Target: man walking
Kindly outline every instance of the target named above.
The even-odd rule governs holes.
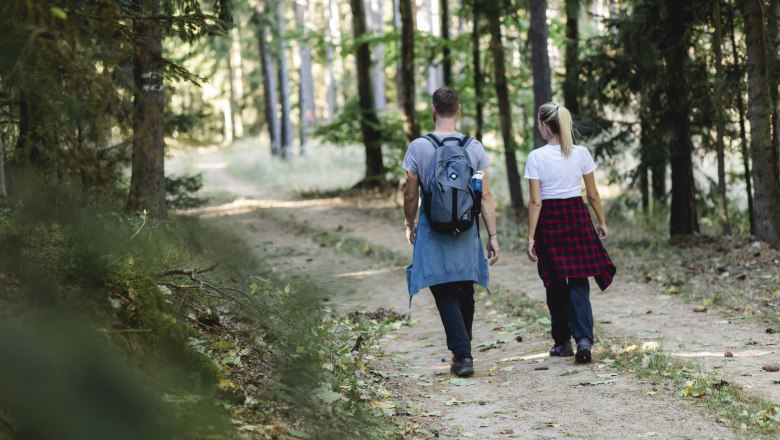
[[[488,289],[488,264],[479,235],[478,214],[481,213],[488,236],[487,256],[491,265],[498,261],[500,251],[497,238],[495,204],[490,190],[487,169],[489,161],[483,144],[458,132],[455,127],[461,108],[458,95],[454,90],[444,87],[435,91],[432,98],[432,112],[436,127],[432,134],[414,140],[409,146],[402,165],[407,172],[404,207],[407,240],[414,246],[412,264],[406,269],[410,298],[420,290],[429,286],[434,297],[445,331],[448,349],[454,354],[451,371],[461,377],[470,376],[474,371],[471,351],[472,325],[475,307],[473,286],[475,282]],[[476,192],[475,206],[480,210],[472,217],[468,214],[458,214],[458,218],[471,220],[464,228],[462,221],[450,232],[442,232],[439,224],[429,218],[436,205],[430,201],[431,195],[440,185],[436,180],[440,175],[441,149],[455,144],[462,148],[453,151],[464,153],[469,170],[482,172],[481,192]],[[420,186],[424,192],[423,208],[416,225],[420,196]],[[456,171],[448,171],[444,176],[454,181],[461,178]],[[453,195],[453,210],[457,196]]]

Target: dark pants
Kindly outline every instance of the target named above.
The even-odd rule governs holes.
[[[568,278],[555,278],[550,286],[546,288],[547,303],[551,318],[552,336],[556,346],[569,342],[572,335],[576,341],[586,336],[592,343],[594,339],[593,330],[593,319],[591,305],[589,298],[589,284],[587,278]]]
[[[448,348],[458,360],[471,356],[472,325],[475,307],[473,281],[461,281],[430,286],[445,330]]]

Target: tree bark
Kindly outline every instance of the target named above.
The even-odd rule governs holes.
[[[361,128],[363,140],[365,145],[366,161],[366,174],[364,180],[357,185],[363,187],[376,187],[384,184],[384,170],[381,146],[381,134],[378,130],[379,124],[374,101],[374,92],[371,74],[371,55],[368,41],[357,44],[356,53],[358,88],[361,112]],[[364,0],[349,0],[353,17],[353,29],[355,41],[359,41],[367,32]]]
[[[565,107],[574,114],[579,114],[579,108],[578,100],[579,90],[579,37],[578,18],[580,11],[580,0],[565,0],[567,14],[566,25],[565,80],[563,85],[564,103]]]
[[[769,0],[767,11],[767,48],[769,67],[769,81],[770,93],[772,100],[772,128],[775,162],[777,169],[777,174],[780,175],[780,93],[777,86],[780,85],[780,60],[778,57],[778,49],[780,33],[780,1],[776,0]]]
[[[515,153],[516,149],[512,124],[512,114],[506,77],[504,46],[503,47],[500,19],[501,11],[498,2],[487,0],[482,6],[489,24],[491,36],[490,49],[494,60],[494,78],[496,94],[498,98],[498,110],[505,153],[505,160],[511,204],[518,214],[522,216],[524,203],[518,167]]]
[[[546,17],[547,4],[547,0],[530,0],[530,23],[529,36],[532,52],[532,70],[535,111],[536,113],[542,104],[552,101],[551,77],[551,73],[547,48],[548,40],[547,15]],[[534,149],[542,146],[546,143],[538,130],[534,130],[535,136],[535,142]]]
[[[480,31],[480,25],[481,13],[480,8],[481,0],[472,0],[473,14],[473,28],[471,36],[472,48],[473,76],[475,96],[476,113],[475,118],[476,120],[475,138],[481,140],[484,125],[482,88],[483,84],[483,76],[481,68]]]
[[[400,57],[397,66],[397,71],[395,77],[397,107],[402,110],[405,108],[403,85],[403,73],[402,64],[403,56],[401,53],[402,40],[403,36],[402,21],[400,10],[400,0],[393,0],[393,27],[401,31],[401,39],[397,40],[395,48]]]
[[[672,185],[672,194],[670,224],[670,233],[672,237],[680,235],[690,235],[699,231],[695,200],[695,183],[693,173],[692,153],[693,149],[690,126],[690,113],[689,88],[685,72],[685,68],[688,63],[688,48],[686,32],[692,21],[692,11],[689,1],[679,0],[665,0],[663,7],[667,9],[666,48],[665,54],[667,79],[666,90],[666,119],[669,123],[670,135],[670,154]]]
[[[290,153],[288,149],[292,146],[293,130],[291,116],[290,81],[289,70],[287,66],[287,44],[285,35],[286,31],[286,19],[285,15],[286,7],[286,2],[281,2],[276,5],[278,39],[279,67],[279,85],[281,105],[281,158],[287,158]]]
[[[443,84],[449,87],[453,87],[452,78],[452,68],[450,42],[450,34],[449,23],[450,19],[449,12],[449,4],[448,0],[439,0],[439,7],[441,30],[441,36],[444,44],[442,52],[443,56],[442,66],[443,70]]]
[[[240,46],[239,33],[237,28],[231,29],[231,44],[228,58],[230,98],[230,112],[232,124],[231,123],[232,130],[231,135],[234,140],[243,137],[243,128],[242,107],[240,103],[243,97],[243,77],[241,68],[242,64],[240,50]]]
[[[414,54],[415,12],[412,0],[400,0],[401,32],[401,80],[403,100],[403,107],[406,119],[404,127],[408,143],[421,136],[418,117],[415,105],[416,101],[415,87],[416,71],[415,73]]]
[[[164,81],[162,67],[162,30],[160,20],[137,20],[132,24],[137,44],[134,50],[134,67],[133,71],[134,83],[133,146],[130,186],[127,209],[132,212],[146,210],[150,215],[162,217],[167,216],[166,201],[166,190],[164,166],[165,147],[164,138]],[[134,0],[136,7],[144,16],[157,16],[160,11],[160,0]]]
[[[715,112],[717,168],[718,178],[718,213],[723,235],[731,235],[731,227],[728,212],[728,202],[726,192],[725,159],[725,148],[724,144],[725,124],[723,93],[724,76],[722,60],[722,43],[723,39],[720,0],[713,0],[713,24],[714,30],[712,43],[715,62],[715,77],[713,95],[713,107]]]
[[[745,106],[743,98],[743,81],[744,74],[740,75],[737,91],[735,93],[737,109],[739,116],[740,147],[742,159],[744,176],[746,187],[746,193],[748,205],[748,212],[750,228],[750,233],[755,236],[755,216],[752,186],[752,179],[750,165],[750,159],[749,146],[746,133],[745,114]],[[731,44],[734,66],[741,66],[735,35],[734,7],[729,7],[728,12]]]
[[[306,149],[309,127],[316,122],[316,118],[314,108],[314,85],[312,73],[312,48],[306,39],[309,33],[305,31],[306,27],[307,15],[306,4],[301,2],[296,2],[295,7],[297,27],[304,33],[302,42],[300,48],[300,56],[301,58],[300,67],[299,106],[300,114],[300,156],[306,155]]]
[[[776,247],[780,247],[780,178],[776,167],[777,160],[772,135],[772,117],[773,107],[771,99],[769,73],[770,64],[766,38],[765,17],[761,0],[737,0],[745,22],[745,36],[747,48],[747,62],[749,101],[748,117],[750,122],[751,148],[753,167],[752,175],[755,191],[756,236]]]
[[[264,114],[268,130],[272,155],[281,155],[281,123],[278,116],[278,106],[275,74],[274,71],[273,60],[267,38],[268,32],[269,5],[266,3],[266,9],[264,14],[256,10],[253,18],[255,22],[260,55],[263,86],[264,110]]]

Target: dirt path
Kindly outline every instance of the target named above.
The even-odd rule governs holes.
[[[484,294],[479,297],[474,336],[476,374],[472,379],[456,379],[448,373],[448,354],[436,308],[428,291],[416,295],[411,310],[408,305],[403,268],[379,259],[355,257],[341,250],[325,246],[299,231],[304,224],[373,242],[401,254],[411,255],[411,247],[403,240],[403,229],[381,213],[382,209],[393,209],[393,202],[356,205],[342,199],[294,200],[288,195],[268,191],[226,173],[218,164],[221,160],[216,152],[204,151],[194,159],[204,173],[207,189],[225,196],[232,193],[244,199],[203,209],[202,214],[243,235],[271,265],[280,271],[310,277],[331,293],[327,305],[344,310],[373,310],[384,307],[411,314],[412,324],[391,332],[380,341],[384,355],[376,359],[376,367],[385,373],[398,403],[397,412],[404,423],[407,438],[557,438],[572,436],[579,438],[734,438],[739,437],[688,400],[677,397],[677,390],[669,390],[600,362],[585,366],[575,366],[572,359],[550,359],[546,354],[551,341],[545,332],[527,333],[524,323],[505,314]],[[638,337],[660,341],[667,350],[700,353],[732,349],[735,358],[702,357],[707,367],[718,364],[722,373],[730,373],[756,389],[749,380],[772,380],[754,366],[775,355],[771,340],[749,325],[726,324],[714,314],[693,314],[688,306],[652,293],[647,286],[619,281],[607,294],[593,294],[595,319],[602,321],[601,330],[613,336]],[[521,256],[504,253],[503,261],[491,270],[492,288],[541,295],[540,284],[532,266]],[[747,341],[756,342],[750,347],[771,353],[758,355],[740,346]],[[740,376],[747,370],[754,376]]]

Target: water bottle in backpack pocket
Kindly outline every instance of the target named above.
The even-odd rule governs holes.
[[[448,137],[441,140],[430,134],[425,136],[436,148],[432,166],[433,174],[423,187],[423,209],[433,230],[438,232],[451,234],[456,236],[471,228],[479,211],[477,198],[472,183],[472,177],[475,173],[466,149],[472,139],[465,135],[462,139],[455,137]]]

